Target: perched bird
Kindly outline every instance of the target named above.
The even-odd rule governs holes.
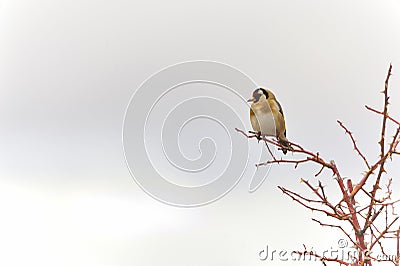
[[[278,101],[276,99],[274,94],[270,90],[262,88],[258,88],[253,92],[252,97],[247,102],[252,102],[250,110],[250,119],[253,130],[257,132],[261,135],[268,136],[275,136],[279,142],[284,148],[282,148],[283,153],[286,154],[288,149],[291,149],[289,143],[287,142],[285,121],[282,108]]]

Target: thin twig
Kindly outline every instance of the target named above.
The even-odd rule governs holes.
[[[348,134],[353,144],[354,151],[355,149],[361,158],[362,158],[368,169],[370,169],[370,166],[366,158],[362,152],[361,152],[356,143],[356,141],[353,136],[352,132],[347,129],[347,128],[341,121],[337,120],[338,124],[344,129],[346,134]]]

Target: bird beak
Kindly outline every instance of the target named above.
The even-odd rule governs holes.
[[[247,102],[253,102],[254,101],[254,97],[253,97],[249,99],[248,98]]]

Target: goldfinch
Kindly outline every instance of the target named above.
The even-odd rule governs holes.
[[[288,141],[287,143],[285,121],[282,108],[278,101],[276,99],[274,94],[270,90],[262,88],[258,88],[253,92],[252,97],[247,101],[252,103],[250,110],[250,119],[253,130],[257,132],[261,135],[268,136],[275,136],[281,145],[285,147],[281,149],[285,155],[290,147]]]

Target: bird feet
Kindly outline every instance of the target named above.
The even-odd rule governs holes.
[[[258,142],[263,139],[261,135],[261,132],[248,131],[248,133],[253,134],[255,135],[253,137],[257,138]]]
[[[287,140],[288,139],[284,139],[277,137],[277,139],[278,143],[282,146],[278,149],[282,150],[283,153],[286,154],[288,150],[293,150],[293,149],[290,144]]]
[[[256,137],[258,141],[259,144],[260,140],[262,140],[261,133],[262,132],[257,132]]]

